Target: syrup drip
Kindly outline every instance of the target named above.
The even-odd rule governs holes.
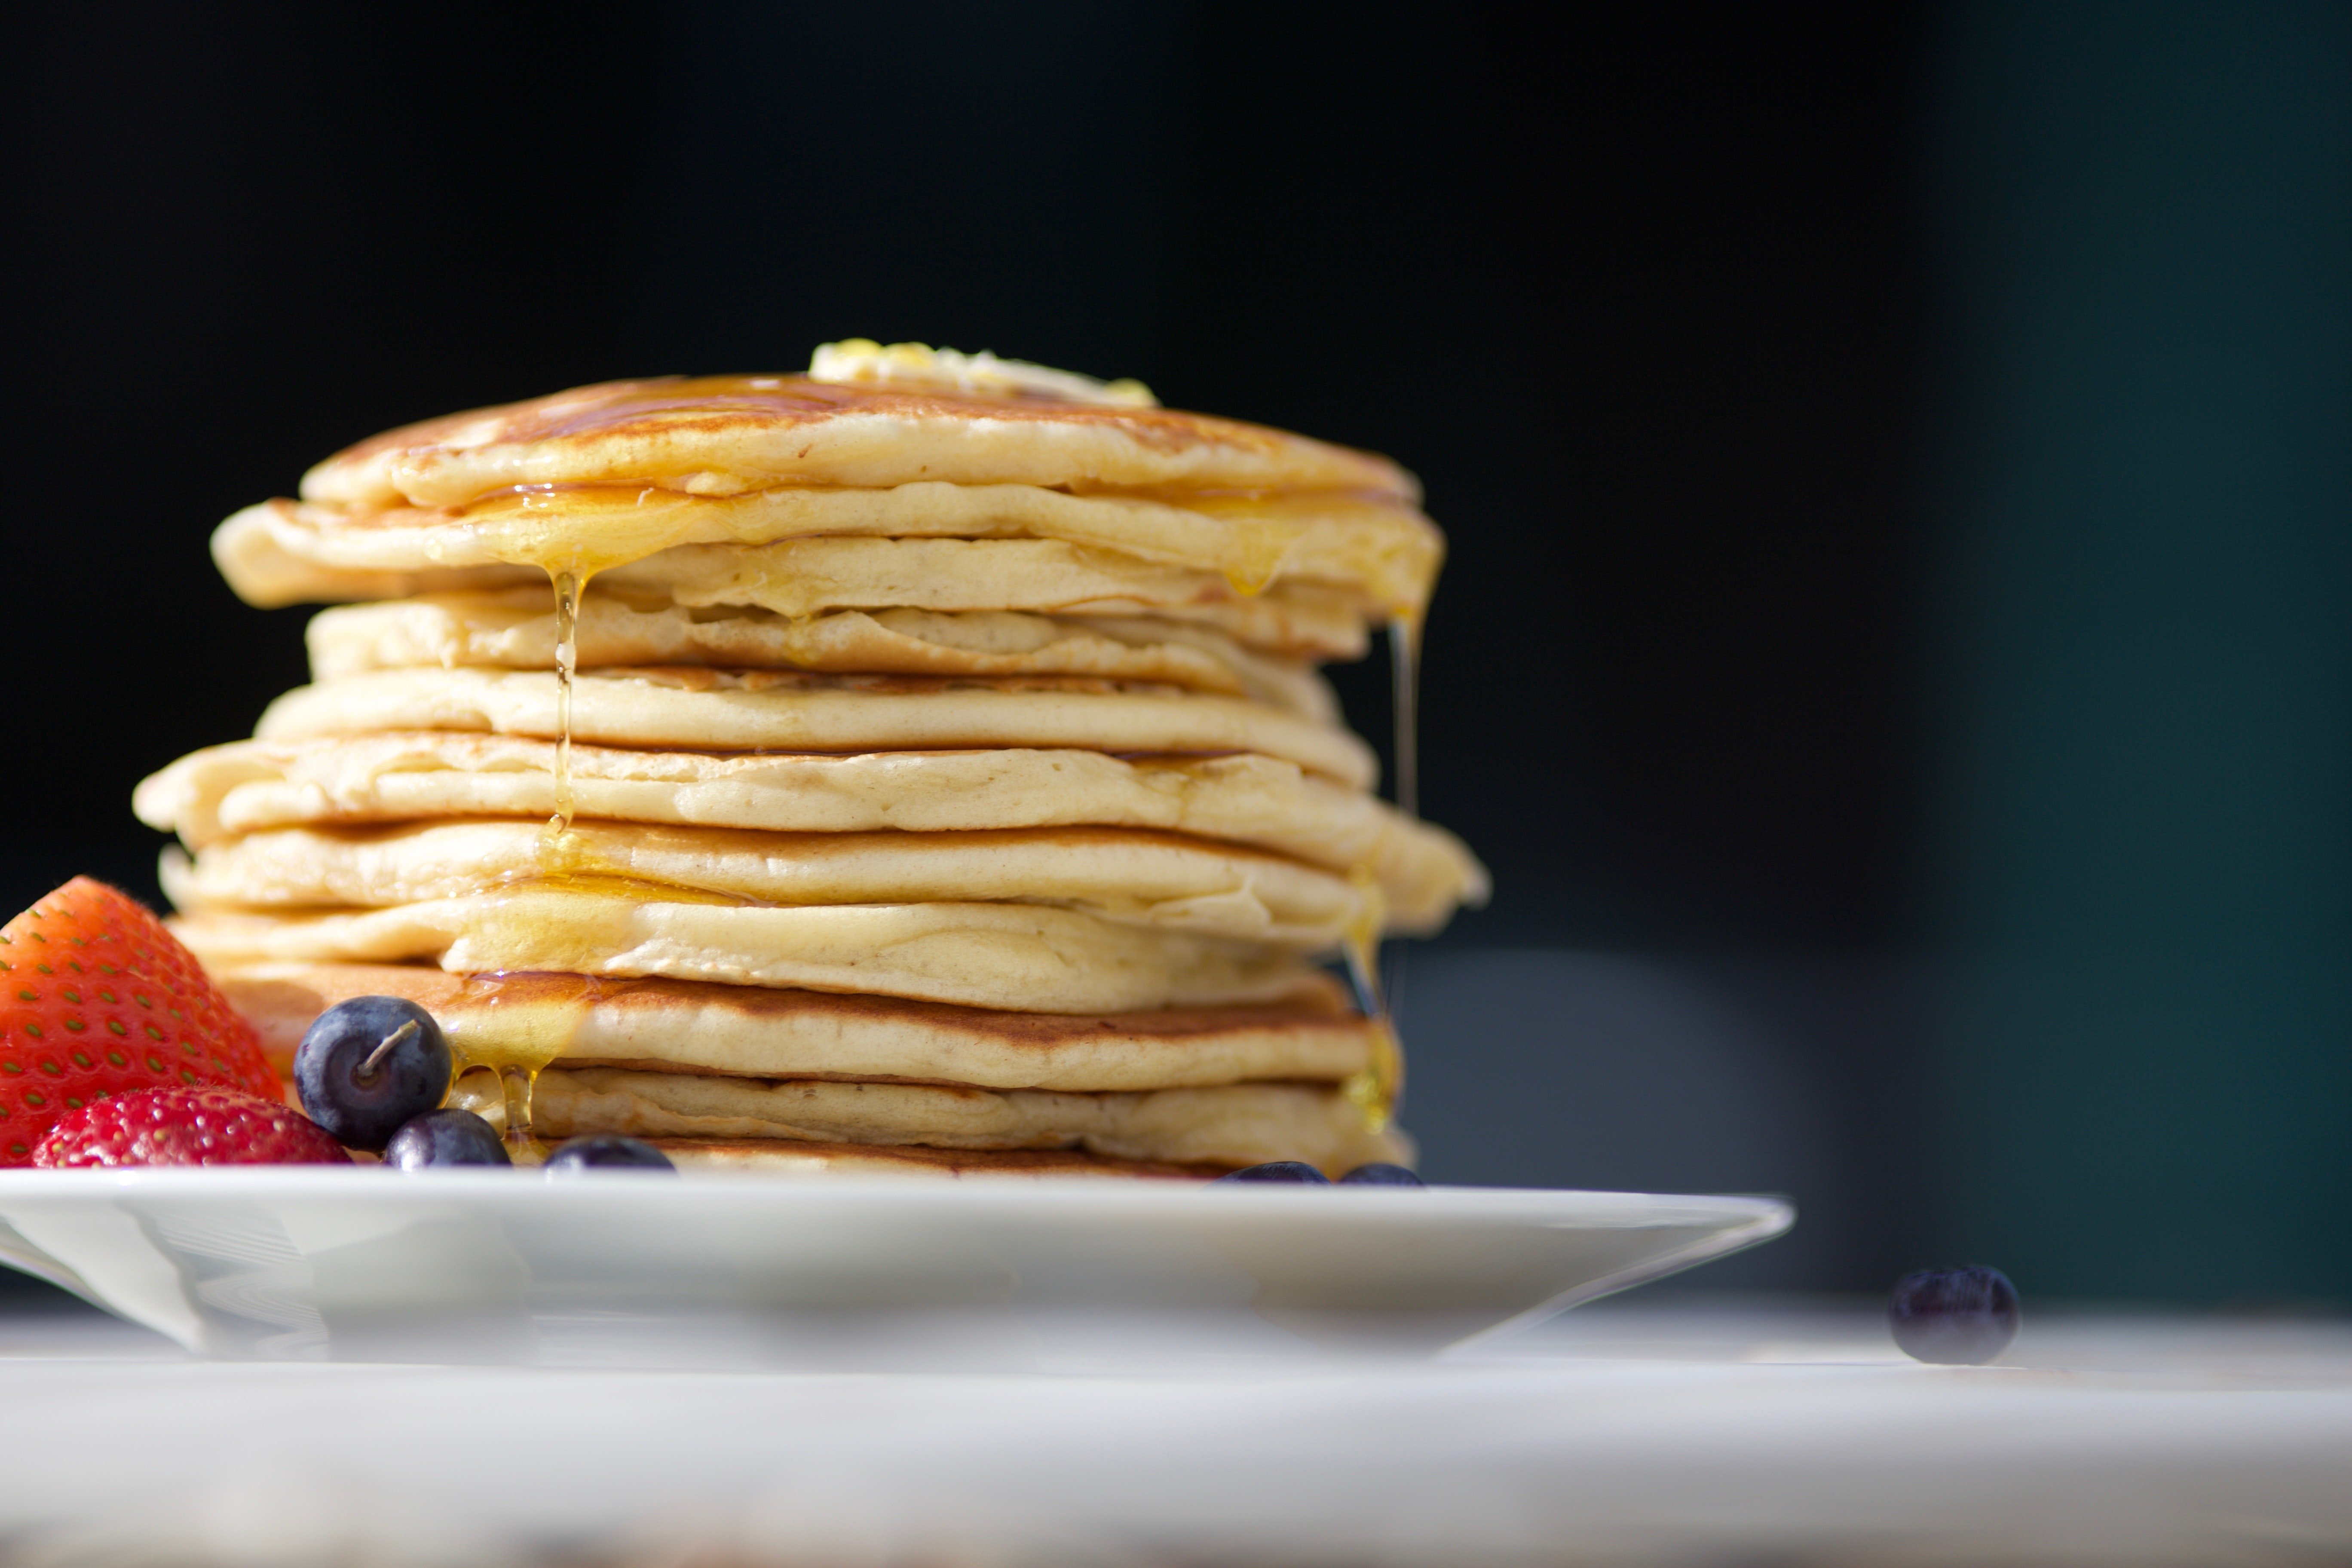
[[[1361,896],[1359,913],[1346,933],[1344,947],[1349,973],[1359,1010],[1374,1025],[1375,1040],[1371,1065],[1341,1082],[1341,1092],[1363,1112],[1369,1131],[1383,1131],[1391,1122],[1402,1080],[1402,1056],[1392,1026],[1379,973],[1380,934],[1385,919],[1379,884],[1369,868],[1359,867],[1350,875]]]
[[[576,871],[581,849],[572,830],[575,806],[572,773],[574,688],[578,657],[578,623],[581,597],[591,572],[573,567],[549,567],[555,598],[557,744],[554,774],[554,811],[541,837],[538,858],[543,878],[566,880]],[[504,1118],[504,1139],[518,1163],[534,1163],[544,1153],[533,1133],[532,1096],[538,1072],[562,1052],[560,1039],[519,1054],[468,1055],[455,1040],[462,1070],[485,1067],[496,1072]],[[488,1005],[496,1006],[499,998],[493,992]]]
[[[565,1054],[590,1008],[604,993],[604,984],[592,977],[569,974],[491,974],[467,977],[464,1000],[444,1016],[457,1068],[450,1102],[501,1124],[510,1156],[520,1164],[541,1163],[547,1151],[531,1126],[531,1095],[540,1071]]]
[[[1391,668],[1393,745],[1395,767],[1394,795],[1397,807],[1410,816],[1418,816],[1418,763],[1417,722],[1420,640],[1418,618],[1401,615],[1391,618],[1387,628]]]
[[[555,772],[555,811],[548,825],[549,848],[561,851],[571,830],[575,805],[572,780],[572,709],[578,650],[578,617],[581,594],[584,585],[582,574],[567,570],[551,573],[556,602],[557,727],[559,731]]]
[[[1376,1036],[1372,1066],[1342,1082],[1342,1092],[1361,1109],[1371,1131],[1384,1131],[1392,1119],[1403,1079],[1403,1057],[1393,1010],[1401,994],[1403,974],[1401,947],[1387,988],[1381,984],[1381,936],[1384,912],[1377,881],[1369,868],[1358,868],[1350,876],[1364,896],[1364,912],[1351,927],[1345,941],[1348,968],[1360,1010],[1373,1023]],[[1420,631],[1418,617],[1400,614],[1389,621],[1388,638],[1391,658],[1395,805],[1406,815],[1418,816],[1417,698]]]

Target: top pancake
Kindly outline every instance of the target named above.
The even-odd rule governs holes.
[[[1127,490],[1321,490],[1363,493],[1413,502],[1415,481],[1390,460],[1263,426],[1181,411],[1042,395],[1020,384],[962,391],[922,378],[847,384],[793,375],[738,375],[614,382],[415,424],[361,442],[312,468],[300,488],[305,500],[367,506],[456,506],[514,486],[639,482],[695,495],[733,495],[780,486],[889,487],[916,481],[1051,486],[1079,492]]]

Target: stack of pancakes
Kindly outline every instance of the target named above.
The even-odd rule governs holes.
[[[187,756],[140,786],[138,814],[184,841],[164,860],[180,932],[284,1057],[319,1011],[354,994],[408,995],[443,1020],[464,1068],[459,1100],[505,1121],[510,1139],[630,1132],[693,1163],[813,1169],[1199,1173],[1284,1158],[1336,1170],[1410,1152],[1390,1123],[1397,1054],[1367,986],[1351,994],[1323,964],[1388,932],[1428,932],[1484,891],[1484,872],[1455,839],[1373,798],[1375,759],[1344,727],[1315,663],[1360,656],[1373,625],[1417,626],[1443,552],[1409,476],[1386,460],[1254,426],[1158,409],[1145,391],[982,356],[854,342],[821,349],[809,375],[615,383],[399,429],[340,453],[306,475],[301,495],[240,511],[215,535],[215,559],[253,605],[346,601],[310,625],[313,682],[276,700],[251,740]]]

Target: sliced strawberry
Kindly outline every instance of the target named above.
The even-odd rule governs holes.
[[[220,1087],[154,1089],[121,1094],[86,1105],[61,1117],[36,1148],[31,1163],[45,1168],[141,1165],[205,1165],[273,1163],[351,1163],[350,1156],[331,1135],[285,1103]]]
[[[210,984],[194,956],[142,906],[115,888],[78,877],[0,929],[0,1165],[25,1165],[57,1119],[105,1096],[169,1086],[223,1085],[274,1100],[281,1095],[253,1028]]]

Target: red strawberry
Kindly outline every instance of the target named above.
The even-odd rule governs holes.
[[[224,1085],[275,1100],[282,1098],[252,1026],[213,987],[195,960],[144,907],[112,887],[78,877],[0,929],[0,1165],[23,1165],[57,1119],[104,1096],[168,1086]]]
[[[331,1135],[283,1102],[218,1087],[155,1089],[114,1095],[63,1115],[36,1149],[31,1163],[44,1168],[138,1165],[203,1165],[274,1163],[351,1163],[350,1156]]]

